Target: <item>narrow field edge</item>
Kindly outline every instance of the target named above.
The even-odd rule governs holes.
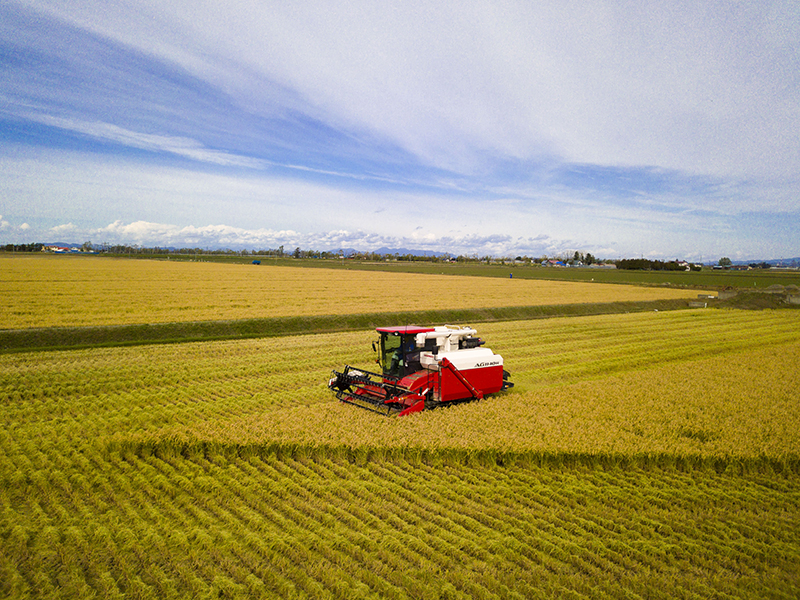
[[[166,460],[177,458],[212,458],[216,456],[244,459],[269,456],[281,459],[324,459],[341,460],[360,465],[372,462],[403,462],[433,466],[464,466],[581,469],[663,471],[701,471],[739,475],[764,474],[790,477],[800,475],[800,455],[791,453],[781,456],[708,456],[697,454],[677,454],[661,452],[622,453],[618,452],[582,452],[560,451],[446,448],[431,448],[419,446],[357,446],[284,442],[274,440],[261,443],[237,443],[169,436],[163,437],[154,436],[138,438],[119,438],[103,443],[107,453],[144,458],[152,456]]]
[[[689,299],[661,299],[663,300],[506,307],[416,311],[264,318],[237,320],[203,321],[106,326],[12,329],[0,330],[0,353],[61,350],[100,347],[108,347],[286,336],[371,329],[375,327],[400,324],[437,325],[448,323],[507,321],[572,316],[591,316],[608,314],[689,309]]]

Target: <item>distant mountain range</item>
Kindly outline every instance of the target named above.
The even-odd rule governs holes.
[[[795,257],[793,258],[761,260],[732,260],[732,264],[737,265],[764,264],[768,264],[775,267],[781,266],[786,267],[800,267],[800,257]]]
[[[415,250],[404,248],[393,248],[383,247],[372,251],[366,251],[381,255],[387,255],[391,256],[396,254],[400,256],[406,255],[419,256],[431,256],[438,257],[455,256],[447,252],[438,252],[423,250]],[[341,248],[329,250],[329,252],[338,252],[345,256],[349,256],[360,253],[365,252],[354,248]],[[53,242],[43,244],[46,246],[55,246],[71,248],[80,248],[84,244],[76,243]],[[162,250],[175,251],[179,249],[175,247],[169,247],[157,246]],[[291,255],[291,250],[285,250],[287,256]],[[100,248],[100,245],[94,245],[95,248]]]
[[[403,256],[407,255],[423,257],[444,257],[455,256],[454,254],[446,252],[441,252],[422,250],[414,250],[406,248],[394,248],[382,247],[374,250],[359,250],[352,248],[340,248],[328,250],[330,252],[336,252],[346,257],[363,253],[373,253],[379,255],[393,256],[394,255]]]
[[[439,252],[423,250],[415,250],[404,248],[396,248],[394,249],[383,247],[374,251],[375,254],[390,255],[406,255],[432,257],[443,257],[452,256],[452,254],[447,252]]]

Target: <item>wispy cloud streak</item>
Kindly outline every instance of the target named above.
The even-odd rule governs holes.
[[[54,127],[88,136],[98,140],[112,142],[134,148],[158,152],[166,152],[197,161],[219,165],[245,167],[259,169],[268,166],[265,161],[232,154],[228,152],[211,149],[191,138],[137,132],[108,123],[98,122],[90,122],[47,115],[27,115],[30,120]]]

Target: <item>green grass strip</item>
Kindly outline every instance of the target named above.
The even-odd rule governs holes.
[[[554,305],[398,312],[265,318],[254,319],[77,327],[32,328],[25,329],[0,330],[0,353],[134,345],[269,337],[370,329],[380,326],[411,324],[432,325],[518,320],[568,316],[584,316],[604,314],[685,309],[688,305],[687,299],[667,299],[663,300]]]

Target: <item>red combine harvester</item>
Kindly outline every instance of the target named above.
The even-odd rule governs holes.
[[[346,366],[342,373],[334,370],[328,386],[341,401],[387,415],[395,414],[404,415],[453,403],[474,400],[513,387],[513,383],[508,381],[509,373],[503,369],[503,358],[487,348],[481,348],[484,342],[475,336],[477,330],[467,327],[422,327],[410,325],[406,326],[376,328],[380,335],[379,349],[373,341],[373,348],[378,354],[377,362],[383,371],[379,374]]]

